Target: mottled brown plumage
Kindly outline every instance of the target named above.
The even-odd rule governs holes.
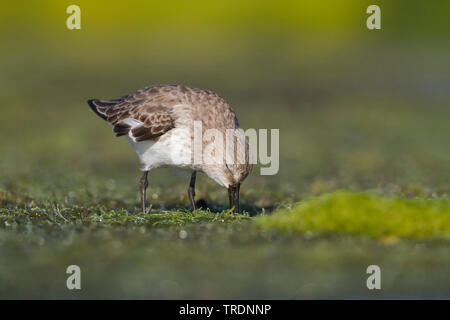
[[[177,119],[183,122],[184,111],[190,111],[190,119],[203,121],[205,130],[211,128],[234,128],[238,127],[238,122],[236,117],[230,106],[222,98],[212,91],[177,85],[156,85],[140,89],[131,94],[117,99],[109,100],[104,100],[94,99],[87,101],[94,112],[114,126],[113,129],[117,136],[126,135],[131,127],[122,121],[128,118],[139,120],[144,125],[133,129],[133,135],[140,141],[153,139],[160,136],[174,127]],[[192,110],[186,110],[172,109],[176,105],[189,105]]]

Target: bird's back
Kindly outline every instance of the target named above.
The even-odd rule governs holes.
[[[190,114],[190,118],[189,121],[201,121],[204,129],[234,129],[239,127],[237,118],[234,112],[228,103],[221,97],[217,94],[209,90],[177,86],[175,90],[179,91],[184,104],[173,109],[174,115],[178,120],[183,121],[183,115]]]
[[[215,129],[238,128],[238,122],[235,114],[227,102],[217,94],[209,90],[194,88],[178,85],[155,85],[140,89],[131,94],[117,99],[109,100],[92,99],[88,102],[94,112],[114,126],[114,131],[117,136],[126,135],[131,131],[138,141],[155,139],[177,126],[190,126],[195,121],[201,121],[204,129],[217,128]]]

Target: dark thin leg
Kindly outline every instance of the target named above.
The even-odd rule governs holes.
[[[142,212],[145,213],[146,211],[146,190],[148,186],[148,181],[147,179],[148,171],[144,171],[140,179],[140,184],[141,200]]]
[[[235,185],[230,185],[228,188],[228,192],[230,207],[230,209],[234,207],[234,213],[239,213],[239,199],[240,183],[239,183]]]
[[[195,201],[194,202],[195,192],[196,173],[194,170],[191,176],[190,183],[188,189],[188,195],[191,205],[192,211],[196,210]]]

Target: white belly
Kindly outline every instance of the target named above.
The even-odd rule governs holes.
[[[146,171],[163,166],[190,167],[191,157],[191,141],[190,134],[185,131],[187,130],[177,129],[173,129],[155,142],[149,140],[137,142],[131,137],[127,136],[128,140],[135,150],[139,158],[142,165],[141,170]]]

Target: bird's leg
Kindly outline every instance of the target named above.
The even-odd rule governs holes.
[[[146,211],[146,190],[148,186],[148,181],[147,179],[148,171],[144,171],[140,179],[140,184],[141,200],[142,212],[145,213]]]
[[[234,207],[234,213],[239,213],[239,199],[240,183],[237,184],[229,186],[228,191],[230,207],[230,209]]]
[[[232,190],[231,185],[228,189],[229,205],[230,210],[233,206],[233,201],[234,203],[233,198]]]
[[[195,201],[194,202],[195,192],[196,173],[194,170],[191,176],[190,183],[188,189],[188,195],[191,205],[192,211],[196,210]]]

